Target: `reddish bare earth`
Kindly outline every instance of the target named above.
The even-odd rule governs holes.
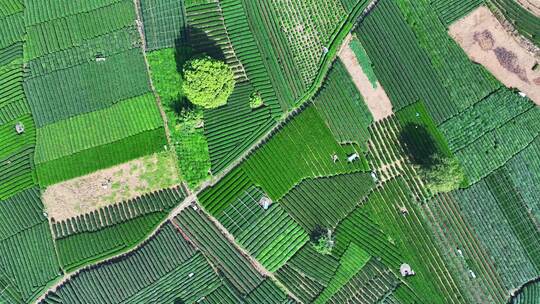
[[[464,50],[472,61],[476,62],[482,65],[487,69],[500,81],[506,86],[510,88],[516,88],[525,94],[540,106],[540,68],[532,69],[539,64],[540,60],[521,46],[505,29],[487,7],[481,6],[465,17],[452,24],[449,29],[449,34]]]
[[[338,54],[339,57],[345,66],[351,76],[354,83],[360,92],[370,111],[375,121],[380,120],[393,114],[392,105],[382,86],[378,81],[375,89],[374,89],[367,76],[362,69],[353,51],[349,46],[349,42],[352,36],[349,34],[342,46]]]

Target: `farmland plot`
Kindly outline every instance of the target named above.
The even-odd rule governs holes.
[[[467,54],[470,59],[481,64],[506,86],[510,88],[516,88],[528,95],[536,104],[540,104],[540,71],[533,69],[538,60],[527,48],[519,44],[506,30],[487,7],[482,6],[475,10],[471,14],[452,25],[449,30],[450,35],[457,41]],[[537,23],[540,23],[540,18],[537,18]],[[540,35],[540,26],[538,32]]]
[[[263,304],[286,303],[290,303],[288,298],[284,291],[277,286],[271,279],[267,278],[254,290],[247,295],[244,299],[244,303],[251,304]]]
[[[339,260],[330,255],[324,255],[317,252],[311,243],[307,243],[284,265],[276,272],[277,279],[282,283],[297,297],[305,303],[311,303],[317,296],[328,284],[339,266]]]
[[[102,169],[87,175],[72,179],[49,186],[44,190],[42,196],[49,218],[59,221],[82,214],[91,212],[103,207],[122,201],[133,199],[145,194],[166,188],[174,187],[180,183],[180,178],[177,171],[175,155],[171,152],[161,152],[135,159],[106,169]]]
[[[434,119],[437,124],[457,113],[458,109],[441,81],[437,76],[437,72],[431,63],[428,54],[420,45],[416,38],[414,33],[405,20],[397,5],[394,1],[382,0],[364,20],[360,23],[356,32],[362,44],[373,63],[375,72],[391,101],[396,111],[419,100],[425,103],[429,113]]]
[[[453,41],[433,10],[429,5],[430,0],[420,0],[416,1],[399,1],[398,3],[404,15],[407,22],[415,34],[421,47],[426,51],[435,70],[439,79],[448,92],[452,101],[456,108],[448,116],[462,111],[482,99],[500,86],[499,82],[482,67],[470,61],[466,54],[457,43]]]
[[[306,87],[303,83],[301,78],[297,76],[298,67],[293,59],[293,55],[285,37],[278,23],[278,14],[275,8],[270,1],[258,1],[242,0],[242,4],[245,10],[251,33],[252,32],[258,48],[262,56],[262,59],[281,105],[282,109],[287,109],[293,106],[295,101],[303,92]]]
[[[373,118],[366,105],[360,93],[354,84],[344,65],[341,60],[337,60],[329,72],[322,88],[313,100],[313,102],[319,113],[329,127],[337,141],[341,143],[355,143],[367,151],[367,142],[369,138],[368,126],[372,123]]]
[[[257,184],[274,200],[281,198],[290,189],[304,178],[325,176],[360,171],[365,171],[369,168],[366,161],[361,153],[354,150],[354,146],[342,146],[338,144],[314,107],[309,106],[289,122],[246,160],[242,167],[248,176]],[[347,157],[358,152],[358,159],[352,162],[347,161]],[[332,156],[337,155],[338,160],[334,162]]]
[[[364,207],[377,224],[389,235],[402,256],[401,263],[409,263],[416,274],[407,281],[418,296],[431,303],[443,303],[447,302],[460,303],[467,302],[454,274],[451,272],[439,253],[439,248],[434,244],[433,237],[416,202],[411,198],[411,194],[402,179],[398,178],[384,184],[380,191],[374,192],[369,198]],[[392,269],[397,269],[400,264],[386,264]],[[400,210],[408,210],[404,216]]]
[[[360,92],[375,122],[391,115],[393,111],[391,102],[377,78],[373,69],[373,64],[369,58],[364,48],[361,44],[356,35],[352,35],[349,43],[341,49],[338,55],[351,77],[355,85]]]
[[[118,103],[102,110],[80,115],[45,126],[37,130],[37,141],[36,162],[40,184],[47,185],[81,175],[128,160],[161,150],[165,143],[163,125],[160,115],[155,103],[153,95],[147,94]],[[121,149],[125,149],[127,153],[119,153]],[[133,150],[126,149],[133,145]],[[102,154],[104,149],[109,154]]]
[[[270,74],[269,67],[265,66],[261,51],[259,50],[255,40],[254,34],[250,30],[247,16],[241,0],[220,0],[220,6],[223,13],[224,21],[228,35],[237,56],[244,68],[247,77],[254,88],[262,98],[265,105],[270,108],[273,117],[277,117],[284,111],[283,103],[288,101],[279,100],[278,91],[279,86],[275,84]]]
[[[132,98],[150,92],[145,64],[142,55],[141,50],[136,48],[111,56],[104,62],[95,61],[52,72],[39,77],[25,79],[25,90],[30,105],[38,126],[42,127],[73,116],[107,108],[120,100]]]
[[[523,246],[513,229],[514,223],[512,219],[507,217],[516,215],[514,210],[505,210],[499,201],[497,195],[487,179],[483,179],[467,189],[452,192],[452,195],[459,205],[464,218],[475,231],[478,238],[488,251],[493,261],[497,267],[497,271],[502,279],[504,287],[508,290],[515,288],[523,284],[538,274],[538,270],[529,257],[526,250]],[[512,212],[507,215],[506,212]],[[513,248],[509,251],[507,248]],[[527,219],[519,219],[525,221]]]
[[[0,18],[0,48],[4,48],[9,46],[16,42],[21,41],[24,34],[24,14],[21,10],[17,12],[4,17]]]
[[[125,28],[101,35],[97,37],[88,39],[75,46],[66,49],[43,55],[27,63],[27,73],[24,77],[31,78],[46,75],[53,72],[83,64],[96,62],[96,57],[101,58],[105,58],[105,61],[115,55],[120,54],[129,50],[140,47],[140,37],[135,26],[130,26]]]
[[[184,299],[189,302],[195,302],[205,295],[210,293],[220,285],[220,280],[200,251],[196,250],[171,223],[167,223],[148,241],[132,252],[109,261],[84,269],[73,277],[54,292],[49,293],[42,303],[54,303],[58,301],[66,301],[70,303],[131,303],[142,303],[154,299],[160,302],[172,302],[178,299]]]
[[[392,293],[392,292],[397,286],[399,282],[394,273],[382,263],[371,257],[364,267],[357,273],[332,296],[327,303],[340,303],[357,301],[363,303],[378,303]]]
[[[540,17],[536,16],[524,8],[519,4],[514,1],[508,0],[490,0],[489,3],[496,7],[496,8],[506,19],[510,21],[518,32],[520,34],[535,44],[535,45],[540,46]]]
[[[339,260],[339,264],[330,280],[326,281],[326,288],[319,295],[313,303],[326,303],[348,283],[360,271],[364,268],[371,258],[369,254],[361,248],[353,243],[351,243],[343,253]]]
[[[534,107],[514,118],[503,125],[484,134],[474,142],[455,153],[461,164],[467,176],[471,182],[475,182],[486,176],[502,165],[527,146],[540,134],[540,107]]]
[[[317,71],[318,65],[324,53],[322,48],[327,47],[335,28],[347,14],[339,0],[322,1],[324,2],[311,0],[305,1],[292,0],[284,1],[279,1],[273,0],[270,5],[274,6],[277,16],[277,20],[290,49],[294,60],[299,70],[304,87],[308,87],[313,80]]]
[[[506,163],[504,167],[508,171],[514,187],[520,194],[526,205],[526,209],[531,213],[534,218],[537,227],[540,226],[540,137],[537,137],[530,145],[519,153]]]
[[[433,0],[430,4],[435,11],[442,23],[446,26],[448,26],[459,19],[465,16],[479,6],[484,3],[485,0]]]
[[[458,275],[462,278],[462,285],[469,286],[472,295],[470,296],[477,302],[505,302],[508,294],[508,289],[504,285],[500,274],[495,266],[496,266],[487,249],[479,239],[474,228],[469,223],[460,210],[459,204],[453,196],[448,194],[440,194],[431,201],[424,208],[428,221],[431,222],[434,232],[435,238],[440,246],[443,257],[445,257],[449,265],[454,265]],[[471,278],[471,270],[476,278]]]
[[[121,0],[106,6],[94,7],[86,9],[77,8],[79,13],[60,18],[56,17],[45,22],[33,24],[27,24],[27,44],[25,48],[25,58],[29,61],[46,54],[67,49],[80,44],[86,40],[100,36],[133,25],[135,20],[135,11],[132,0]],[[25,12],[28,15],[34,12],[40,13],[54,11],[49,9],[42,9],[43,2],[35,1],[29,3],[28,8]],[[65,1],[61,1],[57,4],[65,4]],[[91,4],[92,0],[85,3]]]
[[[250,197],[240,197],[224,211],[219,220],[228,228],[232,228],[235,232],[231,232],[238,243],[242,246],[268,270],[273,272],[283,265],[295,252],[307,242],[308,236],[302,227],[294,221],[292,217],[278,204],[273,204],[266,210]]]
[[[33,158],[36,139],[36,129],[24,94],[23,83],[23,65],[22,61],[23,53],[24,28],[22,4],[17,2],[2,3],[2,13],[7,15],[0,18],[2,25],[0,43],[0,170],[0,200],[6,199],[25,189],[32,187],[36,182]],[[24,129],[20,135],[17,127]]]
[[[441,124],[439,128],[447,140],[450,149],[455,152],[471,144],[483,135],[503,125],[517,116],[532,108],[534,105],[528,98],[522,97],[520,95],[505,88],[501,88],[464,111]]]
[[[140,4],[144,29],[147,50],[156,50],[165,48],[178,46],[186,37],[186,22],[184,1],[162,0],[142,0]]]
[[[275,120],[272,118],[270,109],[264,106],[256,109],[251,109],[249,105],[250,96],[256,92],[250,83],[245,82],[237,84],[226,105],[216,109],[204,110],[204,116],[205,122],[204,126],[206,139],[207,137],[212,172],[215,174],[221,171],[235,160],[262,135],[267,131],[275,124]]]
[[[279,200],[279,203],[306,231],[311,232],[316,226],[329,227],[333,227],[359,204],[363,197],[367,195],[375,185],[371,176],[367,173],[354,173],[348,174],[304,180],[291,190]]]
[[[173,189],[149,194],[133,200],[102,208],[96,211],[58,222],[52,222],[60,261],[63,268],[68,271],[73,270],[91,262],[98,261],[134,246],[146,237],[158,223],[166,217],[168,211],[181,202],[185,195],[182,189]]]
[[[0,201],[0,269],[10,282],[14,283],[16,291],[17,303],[30,302],[42,292],[46,285],[60,275],[60,271],[47,219],[43,212],[43,206],[39,197],[39,189],[31,188],[17,194],[6,200]]]
[[[207,257],[231,283],[241,294],[247,294],[256,288],[263,280],[263,276],[255,270],[253,266],[247,258],[231,244],[206,215],[202,214],[189,206],[181,212],[173,221],[186,235]]]

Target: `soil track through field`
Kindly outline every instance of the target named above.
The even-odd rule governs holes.
[[[141,47],[143,55],[149,81],[150,86],[153,93],[156,99],[156,102],[163,120],[168,145],[171,146],[170,132],[169,130],[168,119],[161,102],[160,96],[158,95],[152,80],[151,73],[149,65],[146,54],[146,42],[144,30],[144,26],[142,20],[142,15],[140,9],[140,0],[133,0],[135,8],[136,14],[136,22],[138,31],[141,38],[142,47]]]
[[[345,40],[338,54],[339,57],[345,66],[355,85],[362,96],[375,121],[381,120],[393,114],[392,105],[386,93],[379,82],[376,83],[376,88],[373,87],[367,76],[362,69],[354,53],[349,44],[352,38],[350,33]]]
[[[197,199],[198,194],[205,189],[214,185],[220,181],[229,172],[243,161],[256,149],[263,143],[270,138],[275,131],[279,129],[294,116],[300,112],[303,105],[311,100],[323,83],[332,63],[337,56],[337,52],[343,45],[343,43],[348,43],[345,36],[350,33],[352,27],[345,26],[346,22],[335,36],[330,44],[329,51],[324,59],[315,81],[305,94],[296,103],[298,108],[286,114],[279,123],[263,135],[242,154],[237,160],[232,163],[219,174],[215,176],[210,180],[204,182],[193,192],[187,187],[188,196],[177,207],[170,211],[169,215],[161,222],[156,227],[148,236],[131,249],[95,263],[86,266],[73,272],[65,274],[43,292],[36,301],[36,304],[43,300],[48,293],[54,291],[71,278],[78,273],[92,266],[127,254],[141,247],[147,240],[155,235],[163,224],[177,216],[183,209],[193,204],[197,204],[200,209],[204,211],[198,204]],[[254,266],[263,276],[270,277],[286,291],[288,295],[297,300],[298,300],[291,292],[276,280],[274,275],[247,253],[234,241],[234,237],[220,224],[216,226],[232,243],[239,251],[247,255]],[[134,4],[137,12],[137,23],[140,34],[143,41],[143,52],[148,73],[150,73],[145,51],[145,42],[143,29],[141,19],[139,0],[134,0]],[[359,20],[365,17],[375,7],[379,0],[372,0],[356,20],[349,20],[356,11],[354,8],[351,13],[346,19],[354,24]],[[166,127],[168,141],[170,142],[170,135],[168,131],[168,127],[167,118],[161,104],[159,97],[156,92],[150,76],[151,88],[156,96],[158,105]],[[215,223],[218,221],[205,212],[206,215]]]

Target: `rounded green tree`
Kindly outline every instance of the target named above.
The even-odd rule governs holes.
[[[191,60],[186,63],[183,68],[183,72],[184,76],[182,88],[184,94],[191,103],[207,108],[215,108],[220,106],[226,104],[228,98],[233,91],[235,83],[234,75],[230,67],[223,62],[209,57],[203,57]]]

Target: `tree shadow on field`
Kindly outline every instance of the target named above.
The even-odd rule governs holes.
[[[187,26],[175,41],[175,56],[177,71],[181,73],[183,66],[188,59],[204,56],[209,56],[215,59],[221,60],[225,60],[225,56],[217,41],[216,41],[201,29],[195,27]]]
[[[402,145],[405,152],[413,163],[425,169],[430,169],[438,163],[438,148],[434,139],[425,127],[419,124],[411,123],[405,126],[401,131],[398,138]]]
[[[204,31],[196,27],[187,26],[179,35],[175,40],[174,53],[177,72],[182,76],[184,64],[191,59],[199,57],[208,56],[220,60],[225,60],[225,56],[217,41],[216,41]],[[175,113],[179,115],[184,112],[193,110],[196,107],[191,103],[182,95],[176,100],[172,101],[171,107]]]

